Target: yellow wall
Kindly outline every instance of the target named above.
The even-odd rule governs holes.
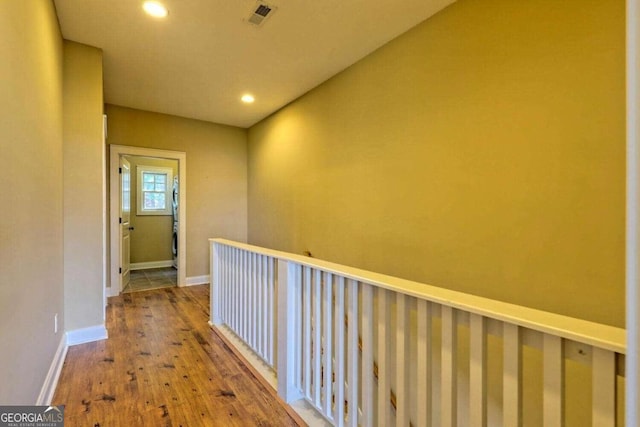
[[[460,0],[249,130],[249,241],[254,244],[300,253],[307,249],[316,257],[498,299],[623,327],[624,323],[624,57],[625,1]]]
[[[148,158],[133,156],[126,156],[131,165],[131,224],[134,228],[131,234],[130,263],[136,263],[160,261],[169,261],[173,259],[172,247],[173,231],[173,215],[137,215],[137,169],[138,165],[144,166],[165,167],[173,169],[173,177],[178,175],[178,160]],[[174,183],[168,183],[171,187]]]
[[[2,211],[4,220],[0,222],[0,336],[3,349],[0,353],[0,400],[2,404],[35,404],[64,330],[63,295],[63,87],[63,45],[52,1],[21,1],[1,0],[0,5],[0,156],[2,162]],[[60,330],[54,335],[53,318],[58,313]]]
[[[64,227],[65,315],[67,330],[86,328],[104,324],[103,289],[103,184],[104,180],[103,163],[104,152],[103,137],[103,101],[102,50],[74,42],[64,41]]]
[[[209,274],[209,256],[208,237],[223,237],[240,241],[247,241],[247,155],[246,130],[207,122],[148,112],[111,105],[107,105],[108,127],[107,144],[133,146],[186,152],[187,176],[187,212],[186,233],[187,259],[186,276],[191,277]]]

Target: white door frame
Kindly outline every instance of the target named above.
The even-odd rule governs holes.
[[[640,426],[640,311],[640,144],[640,29],[640,0],[626,0],[626,92],[627,96],[626,115],[626,145],[627,149],[626,158],[627,163],[626,180],[626,317],[627,341],[626,368],[626,425],[632,427]]]
[[[118,171],[120,156],[124,155],[161,158],[178,160],[179,181],[178,228],[178,267],[177,286],[186,286],[186,156],[186,152],[173,151],[130,146],[110,145],[110,252],[110,296],[118,295],[122,291],[121,276],[119,271],[121,251],[119,219],[120,191],[120,183]]]

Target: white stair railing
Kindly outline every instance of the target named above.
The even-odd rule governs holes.
[[[275,368],[275,328],[274,317],[276,313],[275,300],[277,259],[271,256],[245,250],[229,245],[213,245],[212,249],[211,266],[216,278],[212,287],[211,300],[217,303],[211,305],[211,317],[214,324],[225,324],[255,352],[270,367]]]
[[[288,403],[302,398],[334,426],[364,426],[521,426],[525,421],[546,427],[570,425],[567,420],[597,427],[623,425],[616,417],[623,403],[618,397],[617,376],[621,375],[625,350],[625,330],[448,290],[314,259],[220,239],[211,239],[211,321],[213,325],[226,325],[277,373],[278,393]],[[566,386],[568,382],[576,382],[572,375],[585,375],[583,370],[565,367],[577,363],[588,368],[586,382],[591,384],[590,392]],[[566,414],[566,407],[581,409]]]

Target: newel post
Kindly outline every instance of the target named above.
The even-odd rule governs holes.
[[[278,394],[287,404],[303,397],[296,380],[296,355],[302,343],[297,341],[295,320],[298,308],[296,300],[297,288],[297,273],[299,266],[294,263],[283,260],[278,260],[277,267],[277,359],[277,383]]]
[[[220,251],[219,245],[210,238],[210,325],[218,325],[222,324],[221,312],[220,289],[220,277],[219,273],[220,269],[220,263],[219,259]]]

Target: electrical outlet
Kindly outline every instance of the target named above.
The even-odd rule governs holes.
[[[58,316],[57,312],[54,316],[54,334],[57,334],[58,330]]]

